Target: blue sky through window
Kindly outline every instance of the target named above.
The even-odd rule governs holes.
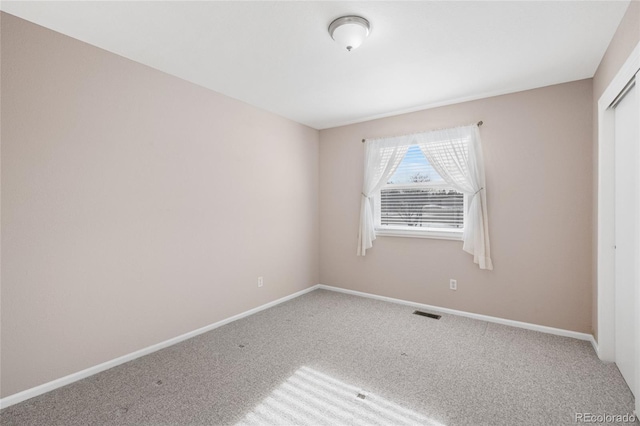
[[[419,174],[419,176],[428,176],[430,182],[442,182],[444,181],[428,161],[417,145],[411,145],[404,158],[392,176],[387,183],[401,184],[412,183],[416,181],[413,178]]]

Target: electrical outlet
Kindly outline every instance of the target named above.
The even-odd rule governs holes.
[[[263,287],[264,283],[264,281],[263,277],[258,277],[257,286],[258,287]]]
[[[453,279],[450,279],[450,289],[453,290],[457,290],[457,280]]]

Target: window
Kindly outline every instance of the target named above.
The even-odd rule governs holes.
[[[462,239],[462,233],[464,225],[464,194],[449,186],[428,161],[418,145],[409,145],[407,152],[394,173],[375,195],[374,209],[376,234],[381,235],[427,237],[435,238]]]
[[[479,128],[480,123],[472,125],[393,137],[364,140],[364,172],[360,206],[360,222],[358,236],[357,255],[364,257],[378,235],[414,236],[463,240],[462,250],[473,255],[473,261],[482,269],[494,269],[490,255],[484,164]]]

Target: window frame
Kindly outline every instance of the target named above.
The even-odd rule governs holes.
[[[421,182],[417,183],[393,184],[386,184],[376,192],[373,197],[374,229],[377,236],[425,238],[462,241],[466,217],[468,198],[466,194],[463,194],[463,227],[454,229],[421,227],[416,227],[385,225],[381,225],[381,193],[383,189],[390,188],[402,189],[419,188],[433,188],[447,190],[457,190],[445,182]]]

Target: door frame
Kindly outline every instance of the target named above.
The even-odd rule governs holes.
[[[598,101],[598,169],[597,192],[598,199],[597,212],[597,329],[598,334],[596,350],[601,361],[613,362],[615,358],[615,248],[615,121],[615,111],[609,107],[640,69],[640,42],[639,42],[602,95]],[[636,295],[636,352],[636,359],[640,359],[640,290]],[[636,383],[640,384],[640,365],[636,365]],[[636,412],[640,413],[640,395],[636,395]],[[635,83],[640,85],[640,80]]]

